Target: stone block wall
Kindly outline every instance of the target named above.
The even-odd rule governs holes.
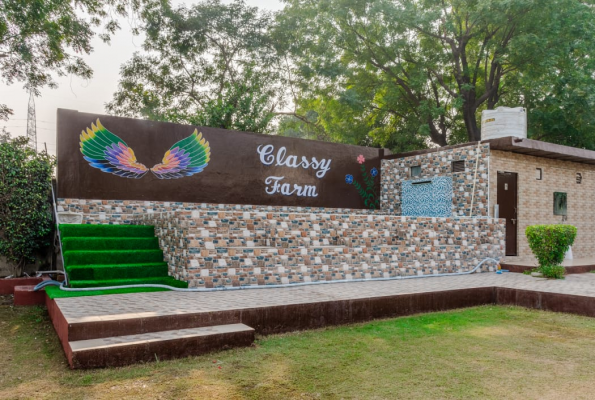
[[[145,214],[155,214],[179,211],[191,211],[195,210],[206,211],[217,211],[226,210],[271,212],[275,211],[282,212],[298,212],[319,213],[340,212],[370,215],[383,212],[379,210],[353,209],[338,209],[318,207],[265,206],[259,205],[235,205],[221,204],[151,201],[111,200],[93,200],[61,198],[57,200],[58,212],[65,211],[83,213],[83,223],[92,224],[129,224],[134,222],[138,216]]]
[[[467,146],[434,151],[427,153],[386,160],[382,160],[381,173],[381,210],[389,214],[400,215],[402,211],[401,207],[402,197],[402,184],[404,180],[430,178],[438,176],[452,177],[453,194],[452,217],[470,216],[473,189],[475,184],[475,195],[473,201],[473,211],[472,216],[488,216],[489,178],[488,172],[490,151],[489,144],[472,144]],[[465,161],[465,172],[452,173],[452,161]],[[411,178],[410,169],[415,166],[421,166],[421,175]],[[476,166],[478,166],[477,177],[474,181]]]
[[[531,156],[502,151],[492,150],[490,160],[490,215],[493,216],[494,205],[498,202],[497,183],[497,172],[516,172],[518,176],[518,221],[517,225],[518,249],[518,257],[510,260],[529,260],[533,259],[525,234],[526,226],[540,224],[570,224],[577,227],[577,237],[573,246],[573,252],[574,258],[590,257],[593,253],[593,243],[595,243],[595,166],[591,165]],[[567,219],[553,213],[553,192],[567,192]],[[542,180],[536,180],[536,168],[542,168]],[[577,184],[576,173],[581,173],[582,177],[581,183]]]
[[[226,210],[195,210],[143,215],[137,223],[154,225],[169,266],[171,275],[189,282],[191,287],[207,287],[253,285],[271,285],[304,282],[437,274],[468,271],[486,257],[501,258],[504,250],[504,224],[502,220],[483,218],[413,218],[384,215],[363,215],[339,213],[262,212]],[[496,263],[490,262],[483,265],[482,271],[493,270]]]

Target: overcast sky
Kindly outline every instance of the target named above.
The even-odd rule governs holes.
[[[35,98],[37,123],[38,148],[42,148],[45,141],[51,154],[55,154],[56,144],[56,109],[61,108],[77,110],[82,112],[99,113],[106,114],[104,104],[109,102],[118,85],[120,66],[131,58],[132,54],[136,51],[141,51],[142,38],[133,36],[127,20],[121,21],[122,29],[113,36],[110,45],[106,44],[95,38],[93,42],[94,52],[84,58],[94,71],[93,79],[85,80],[74,77],[64,77],[57,80],[59,87],[55,89],[44,88],[41,93],[41,97]],[[10,86],[0,83],[0,103],[6,104],[14,110],[14,114],[8,122],[0,121],[0,127],[6,126],[8,131],[14,136],[26,134],[28,94],[18,82]],[[271,10],[278,10],[283,7],[280,0],[245,0],[248,4]],[[174,5],[199,3],[199,0],[171,0]],[[231,1],[222,0],[227,3]]]

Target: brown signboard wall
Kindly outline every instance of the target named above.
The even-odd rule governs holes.
[[[118,200],[144,200],[182,202],[348,208],[379,208],[380,159],[383,153],[382,149],[346,145],[227,130],[93,114],[59,109],[57,121],[58,197],[65,198]],[[81,132],[93,132],[98,120],[103,127],[132,149],[138,163],[143,164],[143,175],[139,177],[118,167],[121,155],[114,155],[111,160],[86,160],[81,151]],[[187,176],[176,177],[188,170],[166,174],[158,167],[167,151],[178,154],[172,146],[181,140],[189,137],[196,129],[208,143],[201,144],[211,152],[208,162],[201,171]],[[92,149],[95,154],[103,153],[102,147],[107,146],[101,136],[93,136],[85,142],[86,149]],[[125,144],[116,144],[116,150],[128,155]]]

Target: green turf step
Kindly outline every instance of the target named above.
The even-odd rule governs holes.
[[[97,280],[120,279],[142,278],[155,277],[164,277],[168,275],[168,265],[164,262],[156,263],[123,264],[91,265],[72,265],[67,267],[67,272],[70,279],[77,280]]]
[[[158,284],[167,285],[180,288],[185,288],[189,285],[185,282],[180,281],[168,276],[166,277],[140,278],[134,279],[125,279],[103,280],[69,280],[69,286],[73,288],[105,287],[114,286],[134,285],[139,284]]]
[[[62,240],[62,245],[63,251],[82,250],[136,250],[159,249],[159,243],[158,238],[154,237],[129,238],[113,237],[67,237]]]
[[[87,224],[60,224],[59,228],[62,239],[69,237],[155,237],[154,226],[139,225],[109,225]]]
[[[98,251],[86,251],[81,250],[75,251],[68,251],[64,252],[65,265],[68,267],[74,265],[85,265],[100,264],[104,265],[113,264],[129,264],[150,263],[163,262],[163,252],[159,249],[153,250],[120,250]]]

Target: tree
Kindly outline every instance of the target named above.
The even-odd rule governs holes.
[[[10,142],[11,137],[10,133],[7,130],[4,126],[0,132],[0,143],[7,143],[9,140]]]
[[[122,67],[119,88],[111,102],[106,106],[109,112],[124,116],[143,117],[148,119],[260,132],[267,132],[277,109],[282,105],[282,86],[278,57],[267,32],[272,19],[270,14],[248,6],[242,0],[237,0],[230,4],[224,4],[217,0],[208,0],[190,8],[182,7],[175,9],[166,4],[143,14],[146,39],[143,45],[145,54],[135,54],[132,59]]]
[[[110,37],[119,27],[118,23],[112,16],[123,16],[140,9],[142,4],[150,2],[145,0],[1,0],[0,5],[0,75],[2,80],[9,85],[15,82],[23,82],[28,90],[32,90],[37,96],[41,87],[56,87],[54,76],[72,75],[90,79],[92,71],[79,54],[89,54],[92,50],[91,41],[94,36],[93,28],[102,26],[104,31],[98,35],[103,41],[108,42]],[[6,120],[13,111],[5,104],[0,104],[0,120]]]
[[[480,140],[478,117],[482,109],[492,109],[506,100],[513,100],[544,109],[546,99],[557,95],[554,84],[550,87],[539,82],[543,79],[554,79],[564,67],[566,76],[581,75],[579,81],[588,85],[590,94],[595,86],[591,73],[595,49],[595,38],[593,34],[595,11],[588,3],[572,0],[390,0],[287,0],[287,6],[277,19],[277,34],[295,60],[295,83],[300,89],[301,105],[315,102],[327,104],[350,92],[361,108],[360,119],[377,122],[381,127],[370,130],[372,136],[384,143],[403,143],[402,137],[409,137],[413,143],[430,140],[440,146],[465,141]],[[539,95],[529,95],[536,84],[541,90]],[[302,107],[301,113],[312,111]]]
[[[52,228],[52,217],[51,204],[48,200],[51,187],[52,172],[56,160],[45,152],[38,153],[30,147],[26,136],[0,142],[0,255],[5,257],[14,267],[14,276],[20,276],[25,265],[30,262],[34,262],[36,251],[45,246],[49,246],[50,242],[48,238]]]

